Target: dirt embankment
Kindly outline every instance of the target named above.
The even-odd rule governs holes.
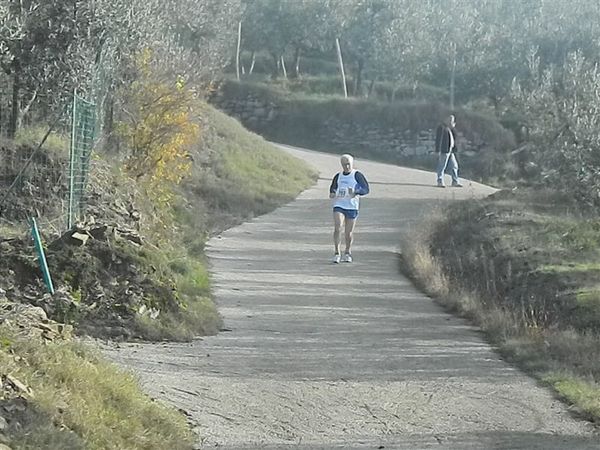
[[[472,319],[483,328],[505,356],[552,387],[576,409],[592,420],[600,422],[600,290],[597,279],[600,268],[600,227],[593,213],[575,203],[569,196],[552,191],[519,189],[512,191],[501,191],[487,198],[465,202],[458,208],[449,208],[431,225],[432,231],[412,236],[417,245],[409,244],[412,249],[407,258],[419,283],[443,303]],[[430,262],[421,265],[419,259]]]
[[[14,181],[33,149],[29,147],[6,144],[0,148],[1,160],[6,164],[0,182],[7,194],[2,210],[2,224],[0,238],[0,285],[8,302],[23,303],[41,307],[49,318],[75,326],[76,331],[90,333],[96,336],[128,338],[136,334],[135,317],[152,309],[177,308],[178,303],[172,286],[156,277],[150,262],[143,257],[149,250],[140,232],[142,217],[132,185],[127,188],[127,181],[113,176],[109,165],[95,160],[93,176],[86,199],[87,206],[84,220],[62,235],[54,224],[65,222],[64,202],[68,189],[65,175],[66,159],[58,152],[37,152],[15,185]],[[29,217],[36,217],[40,225],[52,278],[57,294],[50,295],[44,283],[27,222]]]

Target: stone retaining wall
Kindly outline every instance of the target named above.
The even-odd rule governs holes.
[[[422,156],[433,152],[435,145],[435,129],[407,130],[400,127],[393,127],[374,124],[363,124],[332,117],[324,122],[320,128],[313,131],[319,135],[323,142],[330,142],[334,147],[351,149],[364,148],[382,155],[396,158]],[[281,106],[272,101],[263,99],[252,93],[236,98],[226,97],[222,92],[218,91],[209,99],[210,103],[227,114],[237,119],[247,128],[258,133],[268,128],[281,114],[285,114]],[[458,129],[458,147],[462,156],[469,157],[475,155],[485,147],[485,143],[476,137],[469,140]]]

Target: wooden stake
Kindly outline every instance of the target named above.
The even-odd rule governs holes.
[[[240,55],[241,47],[242,27],[242,23],[243,22],[239,21],[238,26],[238,38],[237,42],[236,61],[236,69],[237,79],[239,82],[240,78]]]
[[[340,45],[339,38],[336,38],[336,46],[338,58],[338,61],[342,78],[344,97],[347,98],[348,96],[346,81],[346,79],[343,62],[341,50]]]

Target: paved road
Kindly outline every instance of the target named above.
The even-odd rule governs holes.
[[[214,291],[227,331],[188,344],[130,344],[108,352],[113,359],[138,373],[147,392],[186,411],[196,425],[201,448],[298,448],[303,449],[366,448],[495,448],[550,449],[599,448],[590,425],[576,418],[547,390],[500,359],[477,330],[461,319],[447,314],[398,272],[399,234],[413,227],[424,213],[442,202],[477,197],[493,192],[489,187],[467,182],[465,189],[436,189],[432,173],[358,160],[356,166],[366,174],[373,192],[363,201],[356,237],[354,264],[331,265],[331,213],[327,196],[330,177],[340,169],[335,156],[286,148],[290,152],[321,169],[321,180],[294,202],[212,239],[208,245]]]

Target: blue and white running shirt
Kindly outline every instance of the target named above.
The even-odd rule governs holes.
[[[357,170],[353,170],[347,174],[341,172],[335,175],[330,186],[330,192],[335,194],[333,207],[339,207],[348,210],[359,210],[359,197],[357,196],[352,197],[349,193],[349,188],[352,188],[357,195],[365,195],[369,193],[369,186],[367,181],[363,174]]]

